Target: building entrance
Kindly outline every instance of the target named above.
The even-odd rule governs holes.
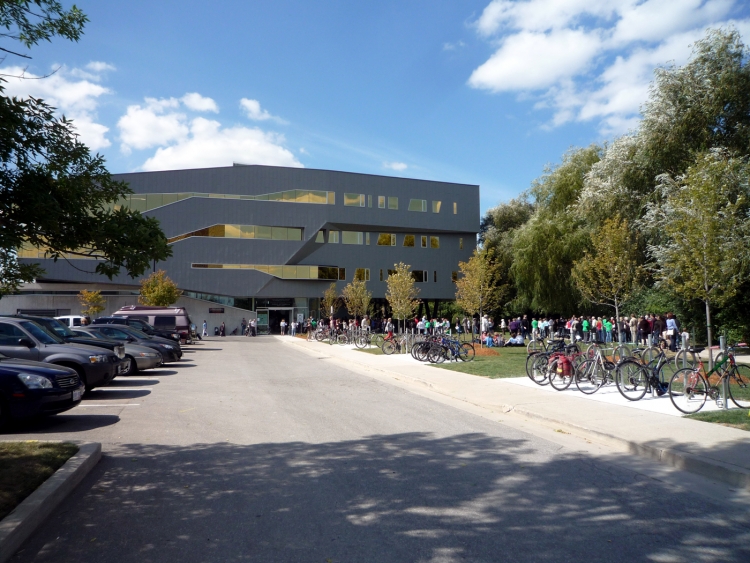
[[[287,326],[286,334],[289,334],[289,326],[292,321],[293,307],[289,307],[287,308],[268,308],[268,322],[270,334],[280,334],[280,324],[282,319],[286,320]]]

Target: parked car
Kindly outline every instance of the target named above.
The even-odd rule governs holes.
[[[190,326],[192,322],[185,307],[156,307],[148,306],[132,305],[122,307],[112,316],[122,316],[131,319],[138,319],[147,322],[157,330],[165,330],[177,332],[182,340],[186,342],[190,341]]]
[[[93,325],[86,327],[82,327],[76,330],[91,333],[95,332],[108,338],[140,345],[148,347],[158,351],[162,354],[164,363],[179,361],[182,356],[182,351],[179,343],[174,341],[157,337],[153,337],[130,327],[122,325],[108,325]]]
[[[0,430],[13,420],[56,414],[69,410],[80,403],[85,388],[76,371],[71,368],[33,361],[10,358],[0,353]]]
[[[127,326],[141,331],[150,336],[165,338],[179,342],[182,336],[174,330],[163,330],[157,329],[144,320],[135,318],[129,318],[126,316],[110,316],[108,317],[100,317],[92,321],[91,325],[110,324],[114,324]]]
[[[69,327],[73,327],[82,326],[83,322],[86,317],[78,315],[63,315],[65,316],[53,317],[58,320],[64,324]]]
[[[77,341],[87,341],[94,345],[100,342],[108,342],[113,341],[124,347],[126,365],[123,375],[134,375],[140,371],[160,367],[163,363],[163,357],[160,350],[156,350],[150,347],[138,345],[127,341],[112,340],[99,331],[95,330],[88,331],[85,327],[80,327],[71,331],[76,337]]]
[[[28,315],[17,315],[10,318],[23,318],[28,319],[38,324],[51,333],[61,338],[67,343],[93,345],[111,350],[122,360],[125,359],[125,347],[121,341],[109,339],[105,339],[94,341],[77,336],[69,328],[56,318],[46,317],[40,317]],[[125,372],[125,366],[121,362],[119,373]]]
[[[31,320],[20,318],[0,317],[0,353],[12,358],[46,362],[71,368],[75,370],[87,391],[93,388],[108,385],[117,374],[121,361],[114,352],[100,347],[80,344],[68,344],[56,335],[49,332]]]

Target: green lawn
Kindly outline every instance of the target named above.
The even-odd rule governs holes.
[[[78,451],[78,446],[68,443],[45,443],[33,441],[24,442],[0,442],[0,519],[4,518],[9,513]]]
[[[688,418],[734,427],[744,430],[750,431],[750,411],[745,409],[731,409],[711,412],[701,412],[686,416]]]
[[[470,362],[455,362],[439,364],[428,364],[437,367],[454,371],[492,378],[492,379],[524,376],[526,375],[525,366],[527,355],[525,347],[510,347],[508,348],[491,348],[498,353],[498,355],[486,356],[476,356],[474,360]]]

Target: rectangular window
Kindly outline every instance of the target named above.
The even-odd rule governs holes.
[[[421,236],[421,246],[422,248],[426,248],[427,246],[427,236]]]
[[[396,246],[396,235],[388,233],[380,233],[378,237],[378,246]]]
[[[395,275],[397,273],[396,270],[389,269],[387,270],[388,276]]]
[[[451,279],[453,283],[457,282],[458,278],[458,272],[456,271],[452,271],[451,275]]]
[[[287,240],[297,241],[301,241],[302,239],[302,229],[298,228],[287,228]]]
[[[344,196],[344,205],[346,206],[365,207],[365,195],[361,194],[345,193]]]
[[[398,210],[398,197],[393,197],[389,196],[388,199],[388,209],[394,210]]]
[[[363,232],[347,231],[342,231],[342,244],[363,245]]]
[[[370,270],[366,268],[357,268],[355,271],[355,279],[357,280],[366,281],[370,281]]]
[[[335,231],[331,230],[333,231],[329,231],[329,238],[328,242],[331,243],[339,243],[339,231]]]
[[[415,282],[418,283],[426,283],[428,280],[428,275],[427,271],[413,271],[412,276]]]
[[[230,238],[240,238],[241,234],[240,227],[241,226],[232,224],[226,224],[225,227],[225,237]]]
[[[457,202],[453,202],[453,214],[457,214]]]
[[[434,271],[434,274],[433,279],[434,283],[437,283],[437,271]]]
[[[338,268],[338,277],[339,281],[345,281],[346,279],[346,269],[344,268]]]
[[[431,236],[430,239],[430,247],[434,249],[439,249],[440,247],[439,241],[439,237]]]
[[[415,245],[415,236],[413,235],[405,235],[404,237],[403,246],[406,247],[414,247]]]
[[[367,232],[365,234],[365,239],[366,245],[370,245],[370,234],[371,233]]]
[[[255,234],[256,238],[261,239],[272,239],[272,228],[265,226],[255,226]]]
[[[327,192],[328,195],[327,202],[330,205],[335,205],[335,192]]]
[[[440,213],[441,205],[441,201],[432,201],[432,212],[435,213]]]
[[[384,280],[383,273],[383,269],[380,269],[379,275],[379,279],[382,283]]]
[[[272,237],[271,235],[272,240],[287,240],[287,228],[279,227],[272,227]]]
[[[244,239],[251,239],[255,238],[255,227],[251,225],[244,225],[240,227],[240,237]]]
[[[318,231],[315,241],[317,243],[323,243],[325,242],[324,233],[322,230],[320,231]]]
[[[409,211],[426,212],[427,210],[427,201],[420,199],[410,199],[408,209]]]
[[[459,238],[459,249],[463,249],[463,238]]]
[[[385,207],[385,196],[378,196],[378,208],[384,209]]]
[[[368,204],[368,208],[372,208],[372,195],[368,195],[367,198]]]

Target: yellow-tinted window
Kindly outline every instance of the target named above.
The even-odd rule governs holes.
[[[422,248],[426,248],[427,246],[427,236],[421,236],[421,246]]]
[[[215,225],[208,228],[208,236],[213,237],[225,237],[225,225]]]
[[[413,278],[416,283],[424,283],[428,281],[427,273],[426,271],[422,271],[416,270],[418,271],[412,271],[411,273]]]
[[[283,266],[268,266],[268,271],[269,275],[270,275],[281,278],[283,274]]]
[[[398,208],[398,197],[394,197],[390,196],[388,198],[388,208],[392,210],[397,210]]]
[[[241,225],[240,228],[240,238],[251,239],[255,238],[255,227],[251,225]]]
[[[324,243],[325,241],[324,237],[324,233],[321,229],[321,231],[318,231],[315,241],[317,243]]]
[[[438,249],[440,248],[439,241],[439,237],[431,236],[430,239],[430,247],[434,249]]]
[[[134,194],[130,196],[130,202],[129,206],[132,210],[142,212],[147,210],[147,199],[145,195]]]
[[[453,214],[457,214],[457,202],[454,202],[453,205]]]
[[[322,191],[309,191],[308,194],[308,198],[310,203],[323,204],[327,203],[327,193]]]
[[[335,192],[327,192],[328,196],[327,199],[327,203],[330,205],[334,205],[335,203]]]
[[[287,279],[297,279],[297,266],[282,266],[282,278]]]
[[[318,279],[319,275],[319,268],[316,266],[309,266],[309,279]]]
[[[342,244],[348,244],[359,245],[363,244],[363,232],[347,231],[342,231]]]
[[[297,241],[301,241],[302,239],[302,229],[296,228],[288,228],[287,231],[287,240]]]
[[[287,240],[287,228],[283,227],[272,227],[272,237],[271,235],[272,240]]]
[[[224,236],[228,238],[240,238],[241,234],[240,227],[239,225],[228,224],[224,226],[225,228],[225,232]]]
[[[368,208],[372,208],[372,195],[368,195],[367,197],[368,203]]]
[[[370,270],[366,268],[358,268],[355,270],[355,274],[354,279],[359,280],[366,281],[370,281]]]
[[[432,201],[432,212],[435,213],[440,213],[441,205],[441,201]]]
[[[364,194],[360,194],[344,193],[344,205],[349,206],[364,207],[365,202],[364,198]]]
[[[463,238],[459,238],[459,248],[462,249],[463,249]]]
[[[371,233],[367,232],[365,234],[365,239],[366,245],[370,245],[370,234]]]
[[[388,233],[380,233],[378,237],[378,246],[396,246],[396,235]]]
[[[329,238],[328,242],[331,243],[339,243],[339,231],[329,231]]]
[[[163,194],[146,194],[146,206],[149,210],[163,205]]]
[[[452,271],[451,276],[451,281],[455,283],[458,279],[458,272],[456,271]]]
[[[178,201],[178,194],[174,193],[165,193],[162,197],[162,205],[166,205]]]
[[[404,237],[403,246],[406,247],[414,247],[415,245],[415,236],[413,235],[405,235]]]
[[[384,209],[385,207],[385,196],[378,196],[378,208]]]
[[[427,208],[426,206],[427,204],[426,200],[418,199],[410,199],[408,210],[411,211],[426,212]]]
[[[380,269],[379,275],[379,279],[381,282],[384,281],[383,269]]]
[[[347,280],[346,279],[346,269],[344,268],[338,268],[338,280],[343,281]]]
[[[255,226],[255,237],[259,239],[272,239],[272,228],[267,226]]]

